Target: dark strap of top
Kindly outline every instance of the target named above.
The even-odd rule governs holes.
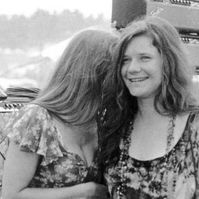
[[[191,137],[191,125],[190,125],[194,120],[197,113],[191,113],[188,119],[188,125],[189,123],[188,128],[190,129],[188,129],[190,133],[189,134],[189,139],[191,146],[191,150],[193,162],[194,169],[194,173],[196,188],[193,199],[198,199],[199,197],[199,181],[198,177],[199,179],[198,172],[198,166],[196,160],[197,157],[195,157],[193,147],[193,143]]]

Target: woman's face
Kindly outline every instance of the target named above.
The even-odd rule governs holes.
[[[123,57],[123,62],[121,72],[123,80],[129,91],[131,95],[135,96],[139,98],[149,98],[154,97],[161,83],[162,69],[163,61],[160,54],[157,49],[152,43],[152,39],[149,36],[143,35],[133,38],[127,47]]]

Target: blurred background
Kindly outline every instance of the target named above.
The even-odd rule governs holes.
[[[40,89],[54,66],[57,60],[73,34],[82,29],[89,27],[97,27],[95,26],[105,27],[110,24],[111,16],[112,0],[71,0],[23,0],[0,0],[0,80],[0,86],[4,90],[12,86],[36,87]]]

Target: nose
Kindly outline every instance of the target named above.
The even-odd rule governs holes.
[[[139,62],[135,59],[134,58],[128,66],[128,70],[127,68],[128,72],[132,73],[136,73],[141,71],[140,63],[137,63]]]

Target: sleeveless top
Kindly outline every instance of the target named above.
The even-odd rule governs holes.
[[[9,138],[19,145],[21,151],[24,151],[30,153],[35,153],[40,156],[38,165],[35,173],[28,187],[41,187],[43,188],[64,187],[87,182],[92,181],[99,182],[101,177],[99,168],[97,162],[97,158],[96,154],[94,160],[89,167],[86,163],[78,154],[67,151],[63,146],[61,136],[59,132],[53,122],[52,117],[46,109],[34,104],[29,104],[18,111],[14,113],[14,114],[9,121],[6,130]]]
[[[199,165],[199,112],[195,111],[189,115],[183,134],[175,146],[167,153],[163,156],[151,160],[143,161],[134,158],[128,155],[128,146],[125,145],[128,136],[122,138],[120,144],[120,154],[122,151],[125,155],[123,157],[123,165],[118,163],[109,165],[105,168],[104,177],[110,193],[113,199],[119,198],[117,191],[121,184],[125,184],[123,192],[120,197],[123,199],[171,199],[192,199],[197,197],[196,194],[199,190],[198,186],[199,176],[197,172]],[[132,128],[129,124],[129,129]]]

